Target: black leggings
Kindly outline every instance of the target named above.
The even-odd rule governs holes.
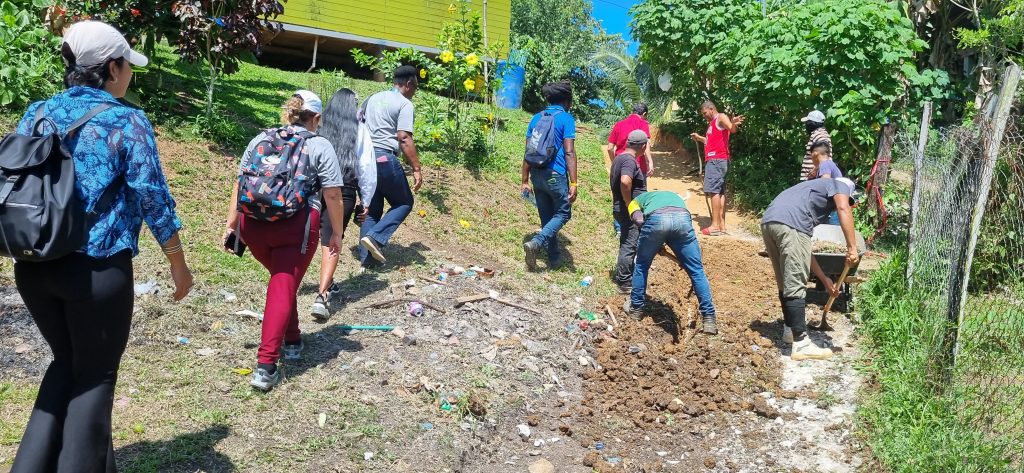
[[[40,331],[53,352],[53,360],[43,377],[32,413],[12,467],[11,473],[60,472],[116,472],[111,435],[111,413],[119,363],[127,343],[133,309],[133,272],[130,252],[125,251],[105,259],[96,259],[78,253],[53,261],[38,263],[17,262],[14,272],[18,290]]]

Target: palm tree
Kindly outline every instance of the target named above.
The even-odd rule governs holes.
[[[670,93],[662,90],[658,84],[658,76],[649,65],[628,54],[624,44],[606,44],[597,51],[591,58],[592,64],[602,70],[606,76],[608,86],[612,101],[628,106],[641,101],[647,104],[654,122],[663,122],[671,119],[673,98]]]

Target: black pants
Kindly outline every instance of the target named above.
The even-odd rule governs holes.
[[[116,472],[111,435],[111,413],[119,363],[127,343],[133,309],[133,274],[130,252],[125,251],[105,259],[96,259],[77,253],[54,261],[39,263],[18,262],[15,266],[17,288],[40,331],[53,352],[53,359],[42,380],[34,407],[12,468],[11,473],[64,472]]]
[[[633,223],[631,219],[624,209],[621,211],[613,210],[613,214],[621,229],[619,240],[619,250],[615,273],[614,282],[619,285],[628,286],[631,284],[635,261],[639,236],[639,230]]]

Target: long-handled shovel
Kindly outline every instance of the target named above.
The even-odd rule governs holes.
[[[848,273],[851,268],[849,264],[845,264],[842,272],[835,284],[836,292],[835,294],[831,294],[825,306],[819,323],[816,329],[823,331],[829,331],[832,329],[827,321],[827,315],[831,308],[838,294],[839,285],[844,284],[847,277]]]

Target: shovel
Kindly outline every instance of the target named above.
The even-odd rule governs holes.
[[[837,297],[837,294],[831,294],[825,306],[819,323],[816,328],[821,331],[828,331],[832,330],[827,321],[827,315]],[[835,283],[838,290],[839,285],[844,283],[851,268],[849,264],[845,264],[841,274]]]

